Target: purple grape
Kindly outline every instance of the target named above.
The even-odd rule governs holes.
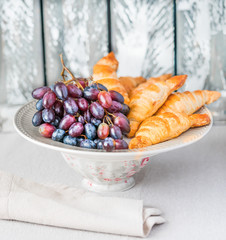
[[[53,108],[55,112],[56,115],[60,117],[63,117],[64,113],[63,103],[57,100],[54,105]]]
[[[78,111],[78,106],[74,99],[69,97],[65,102],[64,100],[64,108],[67,113],[73,115],[77,113]]]
[[[82,111],[86,111],[87,110],[89,105],[87,100],[84,98],[80,98],[77,100],[78,108]]]
[[[53,126],[58,127],[61,120],[62,119],[58,116],[55,116],[55,120],[52,122],[51,123]]]
[[[48,108],[46,109],[52,108],[52,107],[56,101],[56,94],[54,92],[50,91],[48,91],[48,93],[47,91],[43,97],[43,101],[42,104],[44,108]]]
[[[122,139],[123,136],[122,135],[121,129],[117,126],[116,125],[112,125],[111,127],[110,125],[110,136],[114,139]]]
[[[84,115],[84,120],[89,123],[90,123],[91,119],[91,115],[89,110],[88,108],[86,112],[85,110],[83,117]]]
[[[94,143],[95,142],[89,139],[86,139],[82,141],[81,140],[80,147],[85,148],[92,149],[96,149],[96,144]]]
[[[99,92],[100,92],[99,90],[94,88],[88,87],[87,86],[84,90],[83,95],[84,93],[84,98],[86,98],[88,100],[93,101],[97,100]]]
[[[77,140],[77,146],[80,147],[80,143],[85,139],[83,136],[80,136],[76,138]]]
[[[76,120],[74,116],[68,114],[64,116],[61,120],[59,124],[59,128],[64,130],[68,130],[72,124],[76,122]]]
[[[107,108],[111,107],[112,103],[112,99],[109,93],[110,92],[102,91],[98,94],[98,99],[100,104],[101,104],[102,107]]]
[[[112,90],[109,91],[109,92],[112,99],[113,100],[123,104],[124,102],[124,98],[119,92]]]
[[[32,97],[35,99],[42,99],[42,98],[46,92],[50,91],[51,89],[48,87],[45,86],[41,87],[34,89],[32,93]]]
[[[102,139],[98,139],[98,138],[94,140],[95,145],[96,144],[100,141],[104,141]]]
[[[128,123],[129,125],[129,121],[127,117],[123,114],[119,112],[118,113],[114,113],[114,116],[119,117],[121,117],[125,119]]]
[[[61,100],[66,100],[68,96],[68,90],[65,84],[61,82],[59,82],[55,84],[54,88],[54,92],[55,92],[57,97]]]
[[[78,122],[82,123],[83,125],[85,122],[84,117],[81,115],[78,117]]]
[[[104,123],[101,123],[98,128],[97,130],[97,134],[100,139],[106,139],[104,138],[108,137],[109,133],[109,128],[108,124]]]
[[[66,133],[63,129],[57,129],[53,132],[52,136],[52,140],[62,142],[64,137],[65,137]]]
[[[119,150],[120,149],[128,149],[128,145],[126,141],[125,140],[117,139],[115,141],[115,149]]]
[[[83,89],[88,86],[86,82],[82,80],[79,80],[80,85],[84,88]]]
[[[68,96],[75,98],[80,98],[82,95],[82,90],[75,85],[74,84],[71,84],[67,85],[68,92]]]
[[[88,86],[88,82],[86,78],[77,78],[77,79],[83,88],[87,87]]]
[[[39,111],[35,113],[32,119],[32,122],[33,126],[37,127],[35,126],[40,126],[43,122],[42,115],[42,111]]]
[[[107,86],[106,88],[104,85],[103,85],[99,83],[97,83],[98,87],[99,90],[103,91],[107,91],[108,92]]]
[[[94,125],[90,123],[86,123],[85,126],[85,134],[88,139],[93,140],[96,138],[97,132],[96,134],[96,129]]]
[[[93,83],[95,82],[91,83],[90,88],[94,88],[98,90],[98,86],[97,83]]]
[[[97,83],[98,87],[98,89],[101,89],[99,90],[108,92],[107,86],[106,88],[103,84],[99,83]]]
[[[121,113],[125,114],[123,115],[128,115],[128,114],[130,110],[129,106],[126,104],[122,104],[122,108]]]
[[[103,149],[103,144],[104,140],[98,139],[97,139],[96,143],[97,149]],[[95,140],[94,141],[95,143]]]
[[[116,117],[115,119],[114,117],[113,123],[120,128],[123,134],[129,133],[130,131],[130,126],[126,119],[122,117]]]
[[[112,151],[114,148],[114,140],[112,138],[108,137],[103,141],[103,149],[107,151]]]
[[[55,113],[53,109],[44,109],[42,112],[42,118],[44,122],[49,123],[53,122],[55,119]]]
[[[94,83],[89,87],[95,88],[101,91],[105,91],[108,92],[108,89],[103,85],[99,83]]]
[[[40,125],[39,130],[39,132],[42,136],[47,138],[51,138],[51,137],[53,133],[56,129],[54,126],[48,123],[42,123],[44,124]]]
[[[77,144],[77,139],[74,137],[72,137],[68,135],[63,138],[63,143],[66,144],[74,146],[78,145]]]
[[[91,123],[97,127],[101,124],[102,121],[93,117],[91,119]]]
[[[122,109],[122,104],[116,101],[112,101],[112,103],[111,107],[107,108],[107,111],[111,113],[113,113],[120,112]]]
[[[103,119],[104,115],[104,109],[98,102],[95,102],[91,103],[90,107],[90,111],[93,116],[98,119]]]
[[[69,129],[69,132],[68,132],[70,136],[75,137],[77,137],[81,135],[84,129],[84,128],[83,124],[79,122],[76,122],[72,124]]]
[[[43,100],[44,99],[39,99],[41,100],[37,101],[36,105],[36,109],[39,111],[43,110],[44,108],[42,104]]]

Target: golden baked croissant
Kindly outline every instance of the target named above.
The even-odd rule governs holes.
[[[165,81],[173,76],[172,75],[171,73],[169,74],[164,74],[158,77],[152,77],[147,80],[148,81],[157,81],[155,80],[160,81]]]
[[[110,78],[117,78],[116,72],[118,68],[118,62],[113,52],[110,52],[108,55],[100,59],[93,68],[93,77],[94,81],[98,80],[99,79],[107,77]]]
[[[161,81],[165,81],[173,76],[171,75],[173,74],[166,74],[162,75],[158,77],[152,77],[150,78],[145,82],[139,85],[139,88],[134,88],[131,92],[129,96],[130,96],[130,98],[138,92],[142,90],[140,89],[144,89],[148,86],[149,86],[150,83],[155,83]]]
[[[194,114],[190,116],[183,113],[175,112],[167,112],[154,116],[150,117],[143,121],[138,130],[136,134],[136,137],[131,140],[129,144],[130,149],[146,147],[155,144],[174,138],[178,136],[187,130],[192,127],[197,127],[206,125],[210,123],[210,118],[208,114]]]
[[[93,68],[93,80],[96,81],[103,78],[117,78],[117,75],[115,70],[110,67],[106,65],[95,65]]]
[[[195,112],[199,109],[205,104],[209,104],[215,101],[221,96],[220,92],[215,91],[201,90],[197,90],[193,92],[191,92],[187,91],[182,93],[178,92],[171,94],[166,101],[162,106],[157,112],[156,115],[165,112],[172,112],[176,111],[184,113],[188,115],[190,115]]]
[[[135,89],[137,86],[146,81],[146,79],[140,76],[141,77],[131,77],[127,76],[125,77],[119,77],[119,80],[122,85],[123,85],[127,92],[130,97],[130,95],[133,89]]]
[[[130,126],[131,130],[127,136],[132,137],[134,136],[141,122],[147,118],[153,115],[163,104],[166,100],[169,95],[174,91],[180,88],[184,83],[188,75],[181,75],[179,76],[175,76],[165,81],[157,81],[154,83],[150,82],[146,82],[138,86],[135,90],[136,93],[131,96],[129,107],[130,107],[130,111],[128,115],[128,118],[130,122]]]
[[[129,103],[129,99],[128,94],[126,90],[117,77],[116,71],[117,71],[118,66],[118,62],[113,52],[110,52],[108,55],[99,60],[95,66],[93,68],[93,80],[98,82],[102,84],[108,88],[108,90],[113,90],[117,91],[121,94],[123,95],[126,104],[127,104]]]

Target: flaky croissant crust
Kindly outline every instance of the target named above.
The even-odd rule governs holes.
[[[210,118],[208,114],[194,114],[190,116],[182,113],[176,112],[167,112],[150,117],[143,121],[138,130],[135,137],[130,141],[129,146],[130,149],[146,147],[155,144],[175,138],[187,130],[192,127],[197,127],[206,125],[210,123]]]
[[[93,80],[96,81],[97,81],[102,84],[108,88],[108,90],[114,90],[119,92],[124,98],[126,104],[130,103],[129,102],[129,99],[128,94],[126,90],[117,77],[116,71],[117,71],[118,66],[118,62],[113,52],[111,52],[106,56],[99,60],[95,66],[93,68]]]
[[[110,52],[110,53],[99,60],[96,64],[97,65],[102,65],[109,66],[116,72],[118,68],[118,62],[115,56],[114,52]]]
[[[153,115],[162,105],[166,100],[169,95],[175,90],[181,87],[184,83],[187,77],[186,75],[182,75],[178,76],[175,76],[165,81],[158,81],[154,83],[150,82],[146,82],[137,87],[136,92],[132,97],[129,104],[130,110],[128,117],[130,124],[131,132],[126,136],[133,137],[138,129],[140,123],[147,118]]]
[[[146,79],[140,76],[141,77],[134,77],[127,76],[123,77],[119,77],[119,80],[122,85],[123,85],[127,92],[130,98],[130,95],[135,88],[142,83],[146,81]]]
[[[185,113],[189,115],[190,115],[195,112],[199,109],[205,104],[209,104],[215,101],[221,96],[220,92],[215,91],[201,90],[195,90],[197,91],[190,92],[188,91],[180,93],[181,92],[174,93],[169,96],[167,100],[158,111],[156,114],[160,114],[164,112],[173,112],[175,111]]]

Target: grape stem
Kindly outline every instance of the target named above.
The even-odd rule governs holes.
[[[66,77],[68,76],[66,75],[64,75],[65,70],[63,66],[62,72],[61,70],[61,75],[63,79],[64,83],[66,81],[65,78]]]
[[[83,92],[84,90],[84,89],[77,79],[76,79],[70,70],[65,66],[62,54],[60,54],[60,57],[63,68],[61,74],[61,75],[63,79],[65,84],[69,84],[71,82],[75,81],[78,86],[82,89]],[[64,75],[64,71],[66,70],[68,72],[71,77],[71,79],[66,81],[65,78],[66,75]]]
[[[83,136],[86,140],[87,138],[87,136],[82,134],[79,136]]]
[[[107,115],[107,119],[110,123],[110,125],[113,125],[113,123],[109,117]]]
[[[105,119],[106,120],[108,124],[109,124],[109,123],[106,117],[108,116],[106,115],[105,114],[103,121],[103,123],[105,123]]]
[[[113,114],[108,112],[108,114],[114,117],[117,117]]]
[[[104,110],[107,116],[108,114],[114,117],[117,117],[115,115],[109,112],[105,109]]]
[[[105,119],[106,120],[109,126],[110,125],[114,125],[111,120],[106,114],[103,120],[103,123]]]

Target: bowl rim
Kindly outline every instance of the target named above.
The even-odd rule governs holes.
[[[21,136],[27,140],[33,143],[46,148],[62,152],[63,153],[71,154],[75,155],[76,154],[85,156],[102,157],[114,157],[116,161],[118,157],[131,157],[136,156],[136,158],[139,156],[146,156],[146,157],[169,151],[178,149],[179,148],[184,147],[196,142],[205,136],[209,132],[212,127],[213,123],[213,118],[211,113],[205,105],[198,111],[206,113],[210,116],[211,120],[210,124],[201,128],[205,128],[196,138],[186,142],[182,142],[181,144],[177,144],[170,146],[166,147],[162,147],[155,149],[150,149],[154,147],[163,143],[157,144],[143,148],[137,149],[115,150],[111,152],[107,152],[102,150],[92,149],[86,149],[75,146],[72,146],[57,142],[50,139],[52,144],[42,142],[31,136],[23,129],[21,129],[21,125],[20,121],[19,121],[26,111],[31,110],[31,108],[35,106],[35,100],[34,100],[22,106],[15,114],[13,123],[14,127],[19,134]],[[164,143],[172,141],[173,139],[163,142]],[[191,131],[189,128],[185,133]],[[178,136],[181,137],[184,133]]]

